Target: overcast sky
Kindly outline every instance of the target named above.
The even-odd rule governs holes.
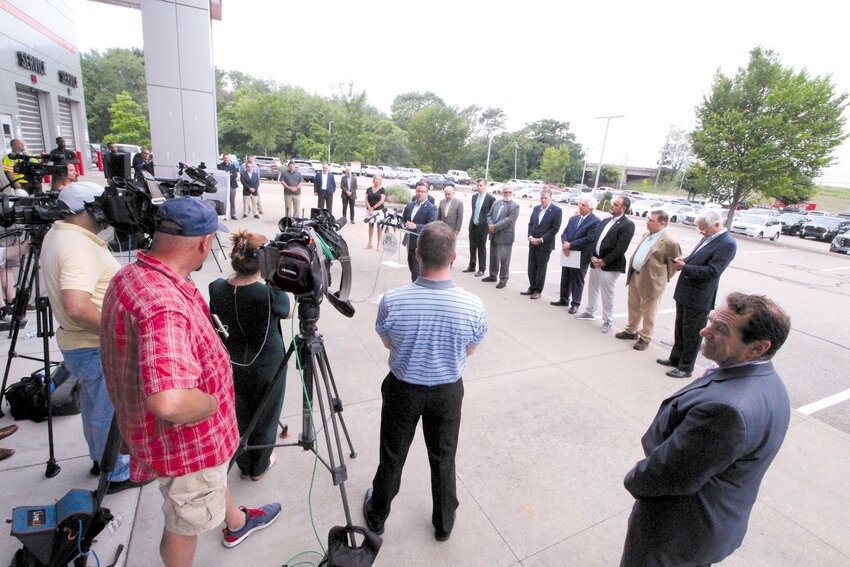
[[[261,0],[223,0],[223,20],[212,24],[215,66],[302,87],[309,92],[328,97],[348,81],[367,93],[369,102],[388,114],[394,96],[411,91],[433,91],[451,105],[503,108],[511,131],[543,118],[569,122],[578,142],[588,148],[591,162],[598,161],[606,124],[599,116],[625,115],[611,121],[603,162],[654,166],[671,126],[690,130],[695,126],[694,110],[709,91],[716,69],[730,76],[749,61],[749,51],[758,45],[777,52],[783,64],[813,75],[830,75],[839,92],[850,92],[847,26],[835,3],[822,0],[804,2],[743,0],[706,2],[601,0],[583,3],[526,0],[522,2],[432,1],[424,2]],[[67,0],[77,13],[79,47],[82,52],[111,47],[142,47],[140,12],[83,0]],[[836,151],[837,163],[824,173],[823,184],[850,187],[850,141]]]

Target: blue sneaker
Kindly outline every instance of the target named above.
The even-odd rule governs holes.
[[[243,507],[239,507],[246,513],[246,521],[242,528],[236,531],[232,531],[226,527],[222,531],[223,537],[222,542],[225,547],[230,548],[234,547],[240,543],[249,536],[252,532],[263,529],[271,525],[278,518],[281,511],[281,505],[278,503],[273,503],[261,507],[260,509],[250,509]]]

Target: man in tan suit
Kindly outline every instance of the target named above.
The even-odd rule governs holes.
[[[667,284],[676,272],[675,258],[681,257],[681,248],[674,236],[666,230],[669,218],[663,210],[652,211],[647,220],[648,232],[644,234],[640,243],[630,260],[626,283],[628,288],[628,323],[623,331],[615,334],[616,339],[635,340],[634,350],[644,351],[651,341],[659,300]],[[638,330],[642,320],[643,326]]]
[[[444,189],[444,194],[445,198],[441,200],[438,209],[438,220],[443,221],[451,227],[457,236],[462,228],[463,222],[463,202],[454,198],[454,188],[449,186]]]

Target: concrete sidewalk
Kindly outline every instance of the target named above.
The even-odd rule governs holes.
[[[642,456],[640,439],[663,398],[686,384],[667,377],[654,360],[667,352],[654,344],[645,353],[632,350],[631,343],[598,332],[598,325],[580,322],[548,304],[558,280],[550,275],[543,300],[531,301],[517,293],[528,286],[524,275],[512,277],[506,290],[498,290],[465,273],[466,244],[464,239],[454,269],[455,282],[480,296],[486,305],[490,329],[487,339],[471,359],[466,376],[464,412],[457,466],[460,505],[456,526],[448,543],[435,542],[430,521],[430,489],[427,456],[420,434],[411,449],[400,494],[396,497],[376,565],[425,566],[617,566],[633,499],[621,484],[626,471]],[[850,564],[850,491],[845,476],[850,467],[850,436],[796,412],[784,445],[764,481],[743,546],[723,565],[795,565],[840,566]],[[356,222],[340,230],[351,250],[354,277],[352,295],[358,313],[348,320],[324,302],[319,326],[345,409],[343,414],[358,456],[349,460],[346,489],[353,522],[362,526],[361,499],[377,467],[381,382],[387,371],[387,353],[373,329],[380,293],[410,282],[403,250],[392,257],[365,249],[367,229],[359,209]],[[240,480],[237,472],[230,473],[231,488],[238,503],[252,506],[275,500],[283,504],[282,517],[271,527],[252,536],[234,550],[222,548],[218,532],[199,537],[196,566],[251,565],[255,567],[318,563],[330,527],[345,523],[339,490],[309,452],[291,448],[277,450],[278,464],[259,482]],[[95,488],[78,415],[55,419],[56,451],[63,471],[53,479],[44,478],[47,444],[46,425],[20,421],[21,430],[0,443],[16,450],[15,456],[0,463],[0,507],[10,519],[12,507],[51,502],[75,487]],[[95,547],[103,566],[112,562],[118,544],[128,545],[118,564],[139,567],[159,564],[158,543],[162,527],[161,497],[155,484],[107,497],[103,503],[124,521],[114,533],[104,529]],[[242,226],[272,236],[284,208],[278,184],[263,183],[264,218],[227,222],[233,229]],[[294,364],[290,364],[283,416],[293,442],[302,427],[300,385]],[[212,258],[194,278],[202,293],[220,275]],[[9,559],[20,544],[9,536],[0,539],[0,562]],[[38,366],[19,359],[12,362],[11,383]],[[19,341],[17,352],[41,353],[40,340]],[[0,347],[3,364],[10,345],[4,334]],[[313,191],[305,191],[301,206],[311,205]],[[6,405],[0,427],[12,422]]]

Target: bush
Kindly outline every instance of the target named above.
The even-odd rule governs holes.
[[[396,185],[385,188],[387,195],[387,203],[399,204],[406,205],[412,198],[410,190],[405,187]]]

